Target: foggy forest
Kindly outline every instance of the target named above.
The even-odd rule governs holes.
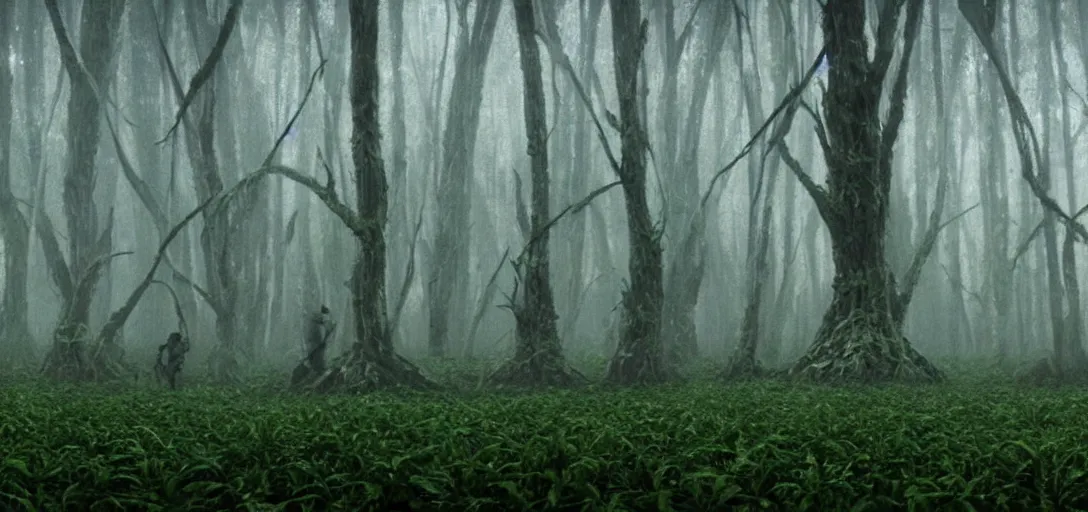
[[[0,510],[1088,510],[1088,357],[1081,295],[1088,230],[1088,186],[1077,179],[1088,149],[1088,0],[0,0]]]

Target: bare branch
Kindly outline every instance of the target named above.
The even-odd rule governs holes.
[[[114,125],[107,111],[104,116],[119,160],[122,168],[122,172],[129,184],[151,216],[160,237],[166,232],[169,226],[166,212],[150,187],[138,174],[134,168],[122,144]]]
[[[910,0],[907,10],[907,16],[903,50],[889,102],[889,112],[881,136],[880,160],[879,165],[882,173],[890,176],[892,163],[893,147],[898,139],[899,131],[904,115],[908,83],[907,79],[911,57],[920,29],[923,6],[922,0]],[[881,23],[881,31],[885,24],[883,19]],[[894,42],[887,43],[894,49]]]
[[[96,339],[96,344],[100,345],[109,343],[113,343],[124,324],[153,280],[158,267],[164,258],[168,246],[188,223],[208,207],[218,196],[213,196],[202,203],[174,226],[162,241],[150,268],[143,280],[132,292],[121,308],[111,314]],[[238,188],[238,184],[234,188]]]
[[[690,38],[694,24],[695,17],[703,3],[703,0],[697,0],[680,34],[676,37],[675,44],[678,52],[682,52]]]
[[[509,253],[509,248],[503,254],[490,277],[478,302],[470,328],[462,345],[466,352],[471,347],[478,331],[479,326],[496,289],[497,278],[501,270],[508,259]]]
[[[70,78],[84,77],[85,71],[80,64],[77,53],[69,38],[63,23],[63,19],[60,13],[56,0],[45,0],[45,6],[47,11],[57,40],[62,63]]]
[[[1088,229],[1064,212],[1054,199],[1049,196],[1046,189],[1041,184],[1035,171],[1037,165],[1041,167],[1045,165],[1033,125],[1019,95],[1016,91],[998,48],[992,36],[993,22],[993,11],[981,0],[958,0],[958,7],[972,29],[994,67],[1003,90],[1013,126],[1013,132],[1021,162],[1021,175],[1044,208],[1051,211],[1079,236],[1082,242],[1088,242]]]
[[[826,53],[826,49],[822,49],[801,81],[789,91],[780,103],[736,156],[713,176],[700,202],[700,208],[705,209],[717,181],[727,173],[751,152],[757,142],[771,125],[777,117],[787,110],[794,102],[799,101],[801,94],[811,81],[823,58]]]
[[[817,185],[807,173],[805,173],[800,164],[792,155],[786,142],[782,139],[777,146],[780,157],[798,180],[813,200],[820,216],[828,226],[834,225],[830,222],[832,213],[827,193],[821,186]]]
[[[312,74],[306,90],[298,106],[272,147],[263,162],[262,166],[270,165],[282,143],[290,132],[308,101],[311,96],[318,77],[322,75],[327,61],[322,60]]]
[[[174,123],[163,138],[157,144],[161,144],[166,141],[179,125],[186,111],[201,88],[210,78],[222,56],[228,41],[237,23],[239,12],[242,5],[242,0],[231,0],[231,2],[213,48],[196,73],[192,78],[189,85],[189,89],[182,98]]]
[[[580,201],[567,206],[559,214],[554,217],[537,232],[533,234],[532,238],[528,241],[515,261],[520,261],[528,249],[541,237],[545,234],[562,218],[569,213],[574,214],[579,212],[586,207],[598,196],[606,192],[614,187],[622,184],[622,181],[614,181],[593,191]]]
[[[1038,236],[1040,234],[1045,223],[1045,220],[1041,220],[1035,227],[1026,239],[1021,242],[1014,253],[1010,263],[1010,271],[1015,270],[1016,267],[1021,256],[1026,253],[1031,244]]]
[[[307,188],[319,199],[357,236],[361,236],[362,228],[362,222],[354,211],[347,205],[338,199],[334,191],[321,184],[315,179],[305,175],[291,167],[279,164],[269,164],[244,177],[233,190],[241,190],[246,187],[253,186],[267,175],[276,174],[282,176]],[[234,193],[222,196],[222,200],[217,202],[215,209],[223,208],[233,199]]]
[[[544,43],[551,57],[567,74],[594,123],[601,143],[612,168],[619,173],[620,165],[608,141],[606,134],[594,108],[592,100],[578,77],[569,57],[564,52],[560,41],[554,36],[538,31],[538,35]],[[546,24],[555,22],[544,16]]]
[[[920,245],[914,254],[909,268],[903,280],[902,287],[896,298],[893,311],[893,317],[900,321],[905,317],[907,307],[920,280],[923,268],[936,243],[939,234],[943,229],[980,205],[976,204],[940,224],[936,223],[936,217],[941,210],[940,206],[935,206],[930,219],[930,225],[924,235]]]
[[[180,301],[174,289],[167,283],[157,280],[153,280],[151,284],[158,284],[164,287],[171,296],[174,309],[178,322],[178,330],[184,339],[189,339],[189,334],[186,320],[185,320]]]
[[[58,287],[62,297],[68,297],[73,293],[75,286],[69,269],[60,246],[54,225],[46,212],[41,211],[36,214],[36,225],[43,252],[51,277]]]
[[[168,256],[163,256],[163,261],[171,270],[173,279],[174,279],[190,287],[213,311],[218,318],[221,312],[217,302],[213,298],[210,293],[174,266]]]
[[[513,169],[515,190],[515,218],[523,239],[529,239],[532,233],[531,232],[529,218],[523,196],[523,182],[517,169]]]
[[[886,0],[879,17],[876,39],[876,46],[869,79],[882,83],[893,58],[896,45],[895,40],[899,17],[904,0]],[[920,10],[920,1],[912,0],[919,4]]]
[[[801,108],[805,110],[810,116],[815,124],[814,129],[819,143],[825,154],[830,153],[831,147],[822,118],[816,110],[809,105],[807,101],[801,100]]]

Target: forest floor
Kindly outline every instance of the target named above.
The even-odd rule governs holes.
[[[725,384],[705,381],[636,390],[587,389],[530,393],[381,393],[359,396],[301,396],[263,390],[226,389],[195,385],[179,391],[62,386],[0,381],[0,509],[37,510],[641,510],[1060,510],[1088,509],[1088,389],[1025,388],[975,381],[920,387],[831,388],[772,382]]]

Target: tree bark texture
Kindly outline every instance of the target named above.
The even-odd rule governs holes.
[[[95,87],[104,93],[108,89],[113,76],[112,63],[115,51],[115,37],[125,5],[125,0],[86,1],[81,11],[79,49],[75,50],[65,29],[56,2],[47,2],[58,43],[62,48],[62,60],[71,84],[68,106],[67,149],[62,195],[67,226],[68,256],[66,268],[53,267],[52,275],[62,292],[62,313],[54,334],[54,344],[45,364],[46,373],[54,377],[83,379],[96,377],[98,372],[84,354],[90,335],[89,327],[91,307],[102,264],[96,262],[107,256],[111,250],[112,228],[110,221],[103,230],[99,225],[99,213],[94,198],[96,179],[96,157],[98,153],[100,110]]]
[[[381,134],[379,110],[380,88],[378,58],[379,0],[353,0],[349,3],[351,56],[350,91],[352,130],[351,147],[356,183],[356,214],[345,213],[347,223],[357,239],[358,253],[350,280],[355,321],[355,340],[351,349],[332,366],[313,386],[319,390],[366,390],[403,385],[418,387],[434,386],[416,368],[395,353],[391,344],[386,299],[386,244],[384,231],[387,220],[387,181],[380,143]],[[328,203],[336,199],[323,198]]]
[[[622,147],[618,172],[625,198],[630,249],[629,264],[630,280],[628,289],[623,292],[620,337],[616,353],[609,365],[606,380],[618,384],[652,383],[665,379],[669,373],[664,366],[663,348],[660,341],[663,292],[662,252],[659,232],[652,220],[646,195],[646,155],[648,143],[640,118],[638,71],[645,42],[645,24],[642,20],[640,0],[610,0],[615,76],[619,102],[619,123]]]
[[[550,221],[549,204],[549,187],[546,107],[540,55],[535,33],[535,20],[532,0],[513,0],[525,94],[524,103],[524,116],[531,167],[531,208],[528,246],[522,257],[513,263],[523,287],[511,306],[515,317],[515,354],[513,360],[500,368],[493,380],[501,384],[546,385],[565,385],[571,383],[571,374],[567,372],[558,333],[557,318],[551,281],[548,246],[550,239],[546,224]]]
[[[824,8],[823,29],[830,63],[825,101],[827,146],[824,150],[828,173],[826,194],[817,203],[830,231],[834,266],[833,297],[812,346],[793,367],[790,373],[805,379],[822,381],[939,380],[942,374],[909,344],[895,319],[900,299],[895,279],[886,260],[884,243],[888,226],[892,149],[896,132],[881,125],[879,114],[884,78],[893,55],[897,15],[881,17],[874,60],[870,61],[866,29],[866,0],[829,0]],[[896,114],[894,99],[890,119]],[[907,66],[908,53],[900,66]]]

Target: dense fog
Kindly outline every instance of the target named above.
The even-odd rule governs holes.
[[[363,302],[385,301],[376,325],[405,360],[484,357],[501,361],[516,353],[516,317],[550,289],[560,359],[620,359],[637,347],[671,368],[701,361],[721,366],[752,352],[758,368],[789,368],[813,350],[834,297],[836,229],[842,253],[887,262],[882,295],[903,303],[890,351],[912,346],[929,361],[983,359],[1015,364],[1081,346],[1083,229],[1077,218],[1086,189],[1074,178],[1088,112],[1088,5],[1083,2],[943,2],[894,10],[877,0],[859,26],[867,45],[870,86],[850,106],[835,103],[857,72],[825,36],[818,2],[647,1],[633,20],[617,20],[604,0],[538,1],[529,16],[531,50],[537,53],[543,109],[525,108],[528,74],[509,1],[382,1],[376,23],[378,134],[352,125],[369,100],[355,97],[350,1],[250,2],[8,2],[1,17],[6,68],[0,78],[0,213],[3,217],[3,359],[36,365],[77,341],[143,372],[171,331],[184,334],[191,346],[189,369],[231,379],[258,368],[290,369],[307,356],[306,331],[325,304],[328,359],[347,353],[363,332],[351,290],[361,242],[384,253],[384,287],[359,288]],[[210,203],[172,238],[145,292],[108,337],[100,334],[143,281],[170,229],[205,202]],[[547,150],[540,176],[527,149],[526,114],[542,115]],[[858,172],[843,151],[864,151],[850,135],[861,126],[881,132],[876,151]],[[357,233],[327,206],[329,198],[358,213]],[[653,260],[654,246],[661,252],[656,275],[641,279],[631,262]],[[377,155],[381,179],[359,183],[368,161],[352,151]],[[535,250],[545,232],[550,272],[534,274]],[[367,218],[385,227],[381,244],[368,236]],[[871,197],[849,187],[858,180],[877,183]],[[630,61],[637,83],[624,84],[620,73]],[[828,176],[829,161],[844,166],[840,178]],[[388,186],[379,208],[374,190]],[[836,204],[821,212],[819,197]]]

